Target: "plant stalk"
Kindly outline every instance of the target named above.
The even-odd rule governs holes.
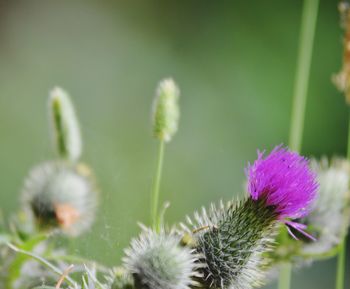
[[[289,146],[292,150],[299,151],[301,150],[305,115],[305,111],[309,78],[312,55],[312,51],[318,11],[319,0],[304,0],[302,15],[298,53],[297,68],[295,79],[292,112],[291,125],[289,139]]]
[[[155,176],[154,181],[151,198],[151,215],[152,225],[155,230],[158,231],[160,230],[160,222],[158,221],[159,215],[158,211],[159,203],[159,192],[162,173],[162,171],[164,156],[165,142],[161,139],[159,145],[158,158],[156,172]]]
[[[338,289],[343,289],[345,284],[345,277],[346,257],[346,248],[347,238],[346,233],[345,231],[345,235],[340,246],[337,261],[336,285],[335,288]],[[347,159],[350,160],[350,107],[349,110],[349,119],[348,130],[347,151]]]
[[[295,78],[293,98],[291,122],[289,141],[289,145],[290,149],[300,152],[302,144],[303,131],[304,127],[305,111],[307,96],[313,46],[318,12],[319,0],[304,0],[303,4],[298,53],[296,74]],[[291,284],[292,266],[290,263],[286,262],[281,267],[278,285],[278,289],[290,289]]]

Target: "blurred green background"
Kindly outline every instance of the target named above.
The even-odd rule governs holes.
[[[0,204],[7,217],[16,211],[23,179],[30,168],[37,163],[54,157],[48,137],[46,103],[49,89],[58,84],[72,94],[81,122],[85,145],[84,158],[94,169],[101,189],[100,208],[98,219],[92,231],[72,242],[72,250],[108,264],[119,264],[123,249],[139,230],[136,222],[149,222],[149,195],[156,162],[157,142],[151,137],[150,110],[156,85],[162,77],[173,76],[182,90],[180,131],[166,149],[164,175],[161,188],[163,201],[168,200],[172,203],[166,216],[169,223],[180,221],[197,209],[221,198],[227,200],[243,192],[244,168],[248,161],[254,161],[257,148],[270,150],[275,144],[288,143],[288,135],[302,1],[208,1],[157,1],[82,1],[62,0],[0,1],[0,159],[1,185]],[[336,91],[330,80],[332,74],[339,70],[341,64],[342,42],[336,1],[321,1],[312,64],[303,147],[303,154],[318,156],[345,153],[347,132],[347,109],[342,95]],[[336,261],[329,260],[296,272],[292,288],[325,289],[333,288]]]

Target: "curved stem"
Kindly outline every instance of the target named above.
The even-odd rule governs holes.
[[[58,268],[40,256],[35,254],[34,253],[23,250],[10,243],[8,243],[7,246],[14,251],[21,254],[25,255],[34,259],[41,263],[59,276],[64,276],[64,278],[67,282],[70,285],[74,286],[77,284],[76,283],[73,279],[68,276],[64,275],[62,271]]]

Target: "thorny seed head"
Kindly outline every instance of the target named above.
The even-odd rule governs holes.
[[[60,228],[64,233],[75,236],[88,229],[91,225],[94,219],[97,200],[97,194],[91,171],[86,165],[80,164],[74,166],[62,161],[51,161],[39,165],[33,168],[26,179],[22,193],[22,198],[24,207],[31,211],[35,218],[40,228]]]
[[[123,261],[126,269],[130,271],[133,275],[136,289],[186,289],[195,284],[192,278],[196,276],[197,260],[198,260],[192,249],[180,245],[181,236],[172,231],[167,234],[163,228],[159,233],[145,227],[139,238],[133,239],[130,248],[125,250],[126,256]]]
[[[154,101],[152,119],[153,117],[153,132],[155,137],[159,139],[164,141],[169,142],[177,131],[180,114],[178,103],[179,95],[180,95],[179,90],[173,79],[169,78],[161,81],[158,87],[155,100]]]

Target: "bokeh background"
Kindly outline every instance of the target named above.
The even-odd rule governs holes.
[[[244,166],[256,157],[256,148],[271,150],[276,144],[288,143],[292,94],[301,16],[302,1],[271,0],[267,1],[167,1],[161,0],[139,1],[94,1],[70,0],[52,1],[44,0],[18,1],[0,1],[0,162],[1,182],[0,205],[7,217],[16,211],[23,179],[30,168],[37,163],[54,157],[48,135],[46,103],[49,90],[56,85],[64,87],[72,96],[80,118],[84,139],[84,160],[94,168],[101,190],[99,215],[93,230],[71,243],[71,250],[110,265],[119,264],[123,249],[138,232],[137,221],[149,223],[149,196],[156,163],[157,143],[151,136],[150,109],[157,82],[164,77],[173,76],[181,88],[181,120],[179,132],[166,149],[164,175],[161,188],[163,201],[168,200],[172,203],[166,216],[170,224],[179,221],[196,209],[219,199],[227,200],[243,192]],[[313,55],[302,152],[309,156],[345,154],[347,131],[347,109],[342,95],[335,89],[330,80],[332,74],[340,70],[342,45],[336,1],[321,1]],[[328,260],[296,272],[292,288],[325,289],[334,288],[335,260]]]

